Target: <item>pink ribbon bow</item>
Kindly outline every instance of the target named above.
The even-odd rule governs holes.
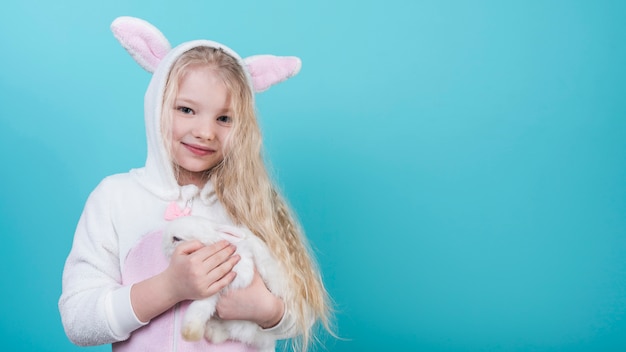
[[[189,216],[191,213],[191,208],[187,207],[181,210],[177,203],[173,201],[168,206],[165,212],[164,217],[165,220],[170,221],[180,217]]]

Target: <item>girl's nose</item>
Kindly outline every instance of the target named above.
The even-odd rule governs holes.
[[[193,133],[194,137],[206,140],[213,140],[215,136],[215,128],[214,123],[210,122],[205,119],[199,119],[198,123],[194,126]]]

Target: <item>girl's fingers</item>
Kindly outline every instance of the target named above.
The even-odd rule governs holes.
[[[207,265],[207,269],[211,270],[211,269],[224,262],[235,253],[236,247],[228,242],[226,241],[221,241],[215,244],[199,249],[195,254]]]
[[[190,241],[185,241],[178,244],[175,250],[175,253],[181,255],[193,255],[196,259],[200,261],[204,261],[219,252],[231,246],[229,242],[225,240],[220,241],[211,245],[207,246],[197,240],[188,240]]]
[[[190,241],[186,241],[182,242],[176,246],[175,253],[176,251],[179,255],[180,254],[188,255],[199,250],[200,249],[204,247],[204,244],[197,240],[192,240]]]
[[[235,254],[236,247],[227,241],[221,241],[211,245],[206,246],[198,240],[181,242],[176,248],[176,252],[182,261],[183,267],[188,267],[182,272],[186,272],[183,276],[189,279],[189,283],[195,287],[195,293],[189,296],[194,297],[199,294],[202,297],[207,297],[218,292],[229,284],[234,280],[236,273],[232,271],[233,267],[239,262],[240,256]]]
[[[237,264],[240,259],[240,255],[233,255],[222,262],[209,271],[208,274],[212,281],[217,281],[219,280],[231,272],[232,272],[233,267]]]
[[[207,292],[206,296],[210,296],[220,291],[232,282],[236,276],[236,272],[231,271],[226,274],[226,275],[222,276],[219,280],[215,281],[207,287]]]
[[[236,275],[236,273],[232,270],[234,266],[238,263],[240,259],[240,255],[234,255],[229,258],[224,262],[220,264],[210,271],[207,275],[210,283],[206,290],[208,290],[207,294],[211,295],[219,291],[233,281]]]

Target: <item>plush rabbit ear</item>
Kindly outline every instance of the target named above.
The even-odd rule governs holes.
[[[159,63],[163,58],[171,49],[170,44],[163,34],[155,27],[149,23],[141,19],[127,16],[123,16],[115,19],[111,24],[111,28],[115,37],[130,54],[137,63],[146,70],[151,73],[155,71]]]
[[[243,60],[250,74],[255,92],[263,92],[273,85],[281,82],[296,75],[299,71],[301,67],[301,60],[297,57],[292,56],[286,57],[281,57],[270,55],[257,55],[248,57]]]

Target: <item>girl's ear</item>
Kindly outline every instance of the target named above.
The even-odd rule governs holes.
[[[139,65],[149,72],[153,73],[162,59],[171,49],[170,44],[163,34],[155,27],[149,23],[141,19],[127,16],[123,16],[115,19],[111,24],[111,28],[115,37]]]
[[[292,56],[286,57],[281,57],[270,55],[257,55],[248,57],[243,60],[251,77],[255,92],[263,92],[273,85],[281,82],[296,75],[300,71],[301,65],[301,60],[297,57]]]

